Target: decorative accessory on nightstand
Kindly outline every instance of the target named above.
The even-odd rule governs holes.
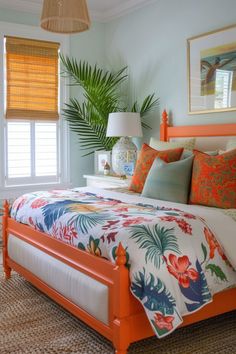
[[[45,30],[52,32],[59,33],[76,33],[84,31],[90,29],[90,20],[86,0],[44,0],[42,13],[41,20],[41,27]]]
[[[108,162],[106,161],[105,165],[104,166],[104,175],[109,175],[110,173],[110,166]]]
[[[107,137],[121,137],[118,141],[113,147],[112,152],[112,168],[114,172],[118,175],[122,175],[126,174],[125,165],[129,164],[130,166],[133,165],[133,171],[137,158],[137,148],[130,138],[131,137],[141,137],[142,135],[141,121],[139,113],[129,112],[118,112],[114,113],[110,113],[109,116],[107,130]]]

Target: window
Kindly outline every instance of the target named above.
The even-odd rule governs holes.
[[[58,120],[59,116],[59,83],[58,76],[59,68],[58,57],[59,43],[41,41],[7,36],[5,39],[6,61],[6,110],[5,114],[6,118],[5,151],[5,182],[6,186],[19,185],[25,185],[45,183],[60,183],[59,145],[60,127]]]
[[[59,116],[58,111],[58,58],[59,44],[57,43],[34,40],[5,36],[6,44],[6,118],[14,118],[22,119],[22,117],[33,119],[50,119],[57,120]]]
[[[6,147],[7,156],[6,163],[6,184],[9,185],[30,184],[54,182],[60,182],[59,170],[58,147],[58,127],[56,122],[18,121],[7,122],[6,137],[7,146]]]

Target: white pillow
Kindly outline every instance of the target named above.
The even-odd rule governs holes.
[[[227,141],[226,149],[227,151],[231,150],[236,149],[236,138],[231,138],[233,139],[229,139],[228,143]]]
[[[187,150],[193,150],[194,148],[196,139],[194,138],[189,139],[187,140],[176,142],[167,142],[161,141],[155,138],[151,137],[149,146],[153,148],[160,151],[177,148],[181,148],[182,147]]]

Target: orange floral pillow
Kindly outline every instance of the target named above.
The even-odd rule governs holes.
[[[195,156],[193,165],[192,180],[190,199],[190,203],[222,208],[236,208],[236,149],[235,149],[218,156],[212,156],[196,151],[194,151]]]
[[[168,150],[160,151],[156,150],[152,148],[147,144],[143,144],[140,152],[139,156],[131,182],[129,189],[138,193],[141,193],[143,189],[148,173],[156,157],[158,157],[166,162],[173,162],[179,160],[183,151],[183,148],[177,148]]]

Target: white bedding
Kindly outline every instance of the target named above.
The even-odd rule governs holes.
[[[117,198],[125,202],[134,203],[142,203],[151,204],[154,206],[160,205],[166,207],[175,208],[179,209],[184,210],[200,216],[204,218],[217,237],[225,252],[227,257],[235,268],[236,270],[236,219],[235,221],[236,213],[236,209],[223,209],[208,207],[197,205],[189,205],[158,200],[154,199],[141,197],[141,195],[137,193],[132,192],[125,188],[120,188],[116,190],[108,190],[104,191],[105,195],[109,197]],[[99,188],[84,187],[83,190],[91,190],[95,193],[99,192]]]
[[[236,284],[236,273],[232,266],[236,267],[236,261],[234,253],[236,223],[229,217],[217,209],[159,201],[134,195],[127,195],[114,191],[107,191],[95,188],[87,187],[73,190],[31,193],[18,198],[14,203],[10,215],[18,221],[29,225],[75,247],[85,250],[96,255],[106,257],[115,263],[115,251],[120,241],[125,248],[127,255],[127,265],[130,269],[131,290],[134,295],[142,304],[153,328],[158,337],[162,337],[172,332],[182,321],[182,316],[198,310],[211,301],[214,294]]]

